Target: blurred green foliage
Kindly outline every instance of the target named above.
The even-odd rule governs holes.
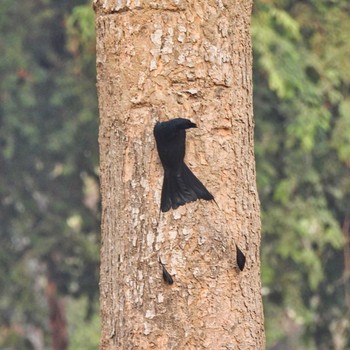
[[[252,28],[254,57],[254,106],[256,125],[256,153],[258,186],[262,205],[263,238],[262,249],[264,300],[268,347],[274,349],[350,349],[350,311],[346,301],[349,296],[349,271],[345,271],[343,251],[345,240],[342,228],[349,215],[350,193],[350,132],[349,98],[350,94],[350,40],[350,3],[346,1],[315,1],[262,0],[255,2]]]
[[[72,350],[96,350],[99,348],[100,328],[99,315],[96,311],[87,321],[86,318],[86,313],[85,311],[88,306],[89,300],[83,297],[77,300],[69,300],[67,307],[67,317],[70,323],[69,331],[70,347],[68,347]],[[96,307],[97,310],[97,304]]]
[[[98,116],[95,86],[95,74],[94,16],[91,5],[81,0],[68,1],[36,0],[21,2],[2,0],[0,7],[0,47],[2,54],[0,61],[0,146],[0,167],[1,171],[0,184],[0,348],[5,349],[35,348],[35,342],[41,342],[47,348],[50,343],[50,327],[48,321],[47,280],[54,281],[60,299],[66,296],[79,300],[84,296],[89,300],[84,311],[89,318],[94,313],[98,290],[99,235],[98,158]],[[30,334],[38,334],[34,338]]]
[[[36,340],[41,340],[47,349],[50,343],[49,312],[45,292],[48,279],[55,280],[59,297],[65,299],[71,349],[96,349],[98,345],[99,325],[97,308],[99,243],[98,150],[97,140],[98,116],[95,86],[95,70],[94,15],[89,3],[82,1],[32,0],[18,4],[9,0],[3,0],[0,5],[0,48],[3,53],[0,63],[0,170],[0,349],[32,349]],[[350,40],[350,3],[346,0],[260,0],[255,2],[252,27],[254,56],[254,102],[255,106],[257,178],[262,207],[263,236],[262,249],[262,272],[268,349],[350,349],[349,308],[349,273],[344,266],[344,238],[342,228],[349,217],[350,189]]]

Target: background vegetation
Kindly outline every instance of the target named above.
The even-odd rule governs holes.
[[[2,0],[0,7],[0,46],[2,54],[0,61],[0,146],[0,199],[0,348],[17,350],[50,348],[63,350],[67,331],[71,336],[70,343],[72,349],[98,349],[98,326],[93,333],[84,332],[97,317],[99,238],[98,157],[98,116],[95,86],[95,73],[94,14],[86,1],[33,0],[21,2]],[[81,305],[86,305],[85,313],[81,313]]]
[[[69,349],[97,349],[99,334],[98,308],[99,208],[98,185],[98,117],[95,79],[94,14],[88,1],[29,0],[19,4],[10,0],[3,0],[0,5],[0,47],[2,54],[0,61],[0,281],[0,349],[50,349],[57,340],[53,337],[68,326]],[[264,305],[269,349],[350,349],[350,249],[349,245],[350,207],[350,5],[347,0],[256,0],[253,17],[254,73],[257,172],[263,223],[262,262]],[[62,316],[60,320],[54,319],[53,310]]]

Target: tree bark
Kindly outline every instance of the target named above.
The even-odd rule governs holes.
[[[250,32],[251,0],[226,1],[222,0],[158,0],[95,0],[97,39],[97,81],[100,115],[100,161],[102,204],[102,233],[100,295],[102,326],[101,349],[264,349],[264,337],[260,274],[260,210],[256,186],[253,141],[252,82],[252,58]],[[159,212],[163,172],[155,146],[153,127],[157,120],[163,121],[177,117],[190,118],[198,127],[187,132],[187,144],[186,163],[214,196],[218,206],[214,202],[197,201],[166,213]],[[237,267],[235,243],[246,256],[245,268],[241,273]],[[170,286],[163,281],[159,257],[173,278],[175,283]]]

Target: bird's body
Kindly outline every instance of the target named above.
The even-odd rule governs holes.
[[[164,176],[161,200],[161,209],[164,213],[172,208],[175,209],[180,206],[198,199],[213,200],[214,198],[200,181],[196,177],[187,166],[184,162],[185,151],[186,129],[192,128],[196,128],[196,124],[187,119],[181,118],[177,118],[164,122],[157,122],[154,128],[154,134],[156,141],[158,153],[164,169]]]

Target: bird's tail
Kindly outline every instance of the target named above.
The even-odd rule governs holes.
[[[161,212],[167,212],[171,208],[175,209],[184,204],[194,201],[198,199],[210,200],[214,200],[213,196],[205,187],[200,181],[191,171],[186,165],[184,162],[180,172],[175,173],[171,171],[165,171],[164,176],[161,200]]]

